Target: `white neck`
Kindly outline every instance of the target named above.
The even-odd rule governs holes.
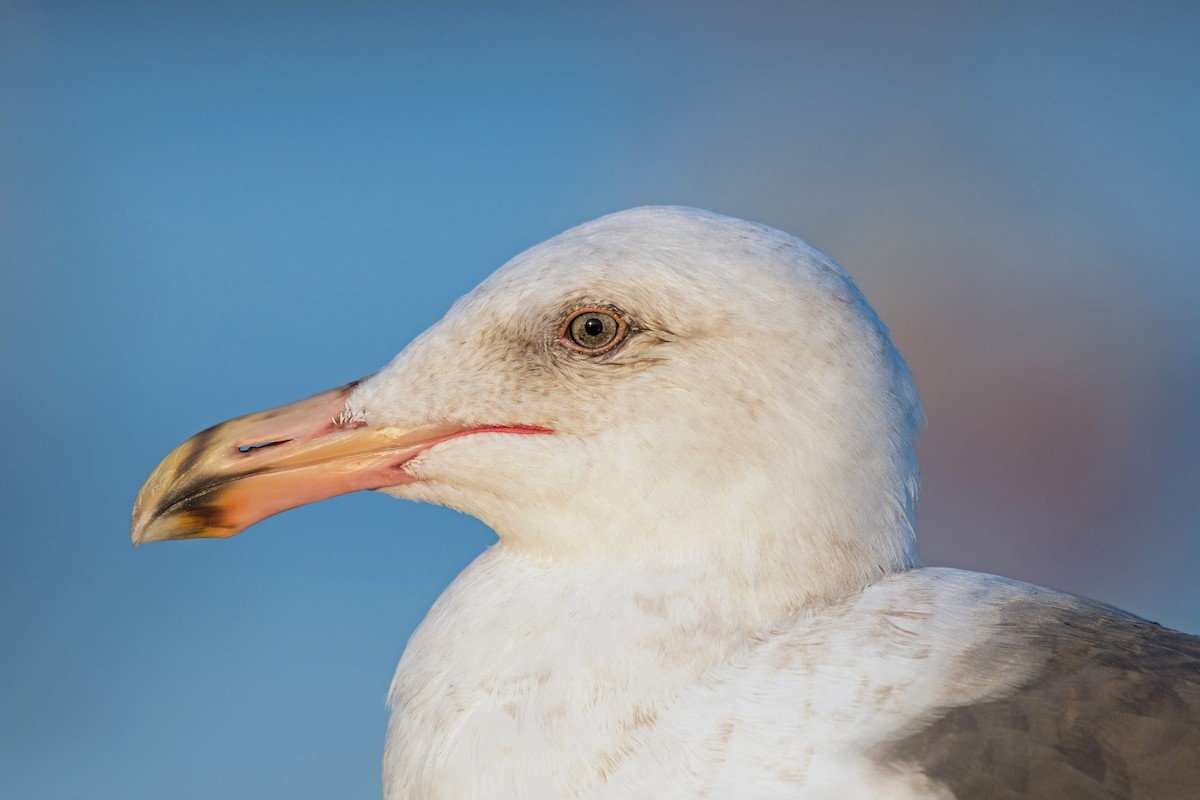
[[[570,797],[604,780],[597,770],[623,741],[633,742],[672,703],[678,691],[743,648],[752,632],[770,624],[749,618],[716,572],[704,569],[632,569],[615,565],[539,563],[497,545],[481,556],[444,592],[411,640],[398,669],[389,697],[394,708],[385,758],[384,782],[390,797],[418,798],[488,796]]]

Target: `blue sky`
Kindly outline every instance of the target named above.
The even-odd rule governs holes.
[[[1168,624],[1200,632],[1200,457],[1200,303],[1200,113],[1195,9],[1163,3],[1103,14],[1090,4],[866,4],[714,3],[513,5],[17,3],[0,6],[0,497],[5,522],[0,547],[0,795],[7,797],[353,797],[378,795],[387,683],[407,637],[444,585],[493,539],[477,520],[366,493],[287,512],[232,540],[129,548],[128,513],[144,475],[179,440],[220,419],[288,401],[373,372],[506,258],[566,227],[610,211],[646,203],[683,203],[756,219],[808,238],[849,269],[892,329],[927,403],[920,543],[925,560],[1007,574],[1099,597]]]

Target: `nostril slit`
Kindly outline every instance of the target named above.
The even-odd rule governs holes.
[[[267,448],[287,443],[289,440],[276,440],[257,443],[240,445],[237,450],[241,453],[248,453]]]

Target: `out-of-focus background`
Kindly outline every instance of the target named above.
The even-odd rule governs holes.
[[[891,328],[925,399],[929,423],[920,448],[925,477],[919,542],[926,562],[996,572],[1101,598],[1172,626],[1200,632],[1200,55],[1197,4],[905,3],[692,2],[575,4],[3,2],[0,11],[0,796],[7,798],[336,798],[377,796],[388,681],[408,635],[445,584],[493,539],[477,520],[364,493],[288,512],[235,539],[129,548],[130,503],[147,473],[176,442],[217,420],[291,400],[372,372],[506,258],[575,223],[641,203],[683,203],[762,221],[809,239],[849,269]]]

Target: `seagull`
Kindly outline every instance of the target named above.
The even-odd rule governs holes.
[[[442,594],[409,641],[392,682],[382,790],[388,800],[671,798],[849,800],[860,798],[1185,798],[1200,794],[1200,638],[1158,626],[1105,604],[1001,577],[919,565],[913,535],[919,477],[914,445],[924,415],[909,372],[881,321],[846,272],[805,242],[769,227],[694,209],[648,206],[610,215],[570,230],[511,259],[375,375],[298,402],[214,425],[175,448],[151,474],[134,504],[133,543],[231,535],[290,507],[361,489],[438,504],[478,517],[499,537]]]

